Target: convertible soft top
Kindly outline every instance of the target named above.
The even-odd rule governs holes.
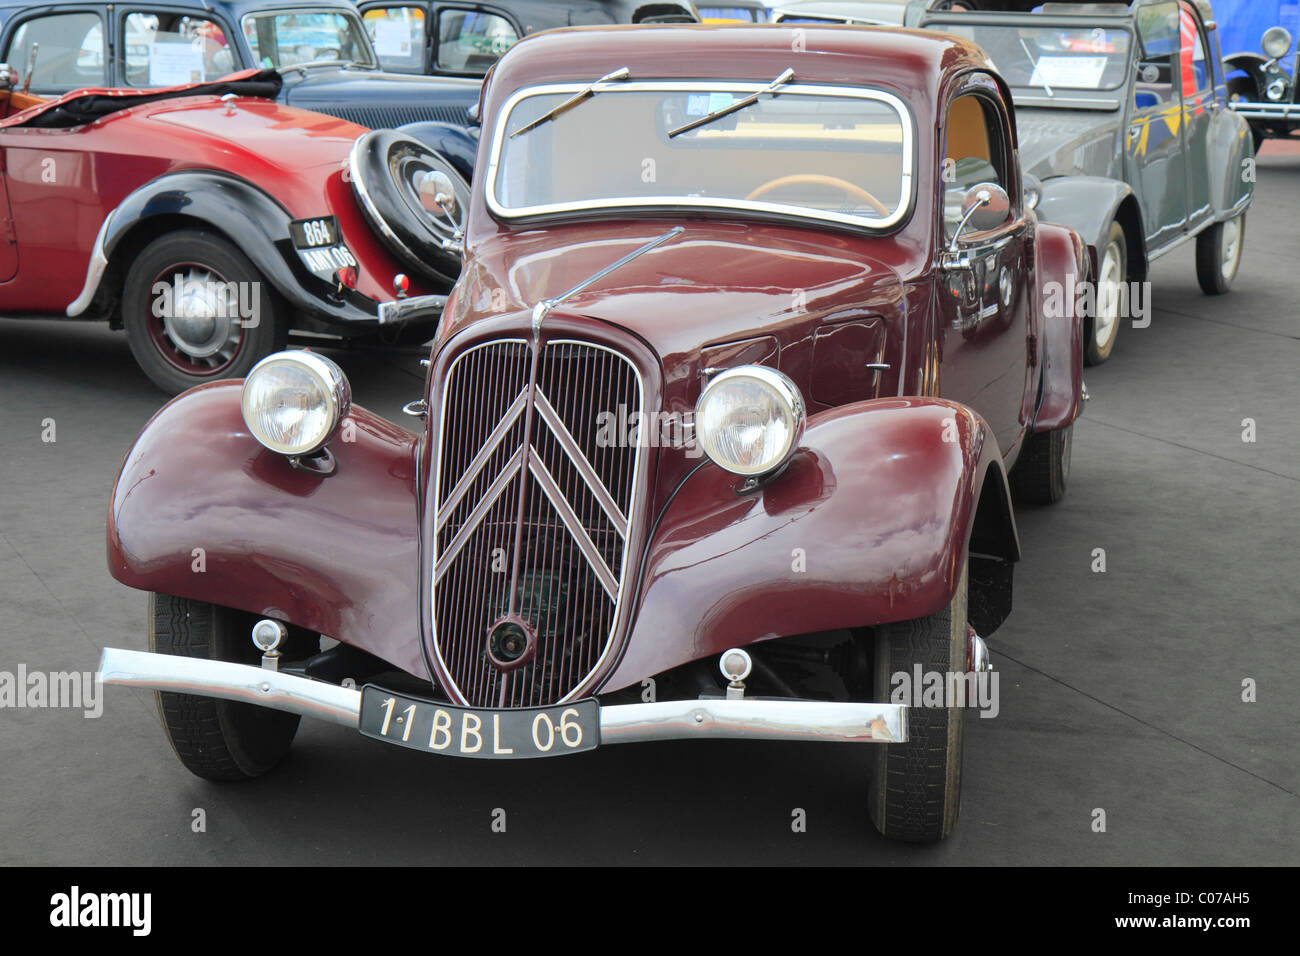
[[[213,82],[188,84],[164,88],[143,90],[109,89],[83,89],[70,92],[60,97],[22,111],[0,122],[0,127],[68,128],[87,124],[114,112],[146,103],[175,98],[204,95],[220,96],[229,93],[242,97],[276,98],[281,88],[283,78],[274,70],[248,69]]]

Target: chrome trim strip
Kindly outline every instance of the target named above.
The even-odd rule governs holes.
[[[492,482],[466,518],[464,523],[448,545],[446,552],[438,557],[434,566],[433,581],[435,585],[480,523],[483,517],[522,467],[524,448],[522,444],[507,462],[502,471]]]
[[[533,476],[578,546],[587,562],[612,601],[617,602],[618,581],[606,563],[552,476],[535,448],[531,448],[528,463],[529,472]]]
[[[511,95],[498,113],[497,126],[493,132],[492,149],[484,178],[484,196],[493,215],[505,220],[566,213],[610,209],[681,208],[719,209],[763,213],[814,221],[826,221],[875,230],[887,229],[901,222],[911,211],[913,200],[914,133],[912,116],[902,99],[882,90],[838,86],[790,85],[781,88],[781,98],[804,95],[856,98],[881,103],[892,108],[898,117],[901,129],[901,147],[900,204],[887,218],[873,218],[811,209],[801,206],[736,199],[715,199],[685,196],[631,196],[622,198],[545,204],[508,209],[496,199],[496,185],[507,120],[515,106],[525,98],[543,95],[576,93],[583,88],[581,84],[551,84],[522,88]],[[616,96],[626,92],[674,92],[681,91],[754,93],[765,89],[767,84],[762,82],[638,81],[624,83],[605,92],[604,96]]]
[[[121,649],[109,647],[102,651],[98,676],[102,683],[179,693],[193,693],[250,703],[354,727],[359,719],[361,695],[360,691],[256,666],[213,660]]]
[[[757,699],[708,699],[607,706],[600,707],[601,745],[698,738],[729,738],[839,742],[902,743],[908,740],[908,706],[893,704]],[[251,665],[121,649],[109,647],[102,652],[98,677],[102,683],[241,701],[354,727],[360,726],[361,691]]]
[[[486,439],[484,445],[469,463],[465,472],[449,493],[446,501],[439,506],[439,514],[435,528],[440,531],[445,522],[485,465],[487,460],[500,444],[510,429],[525,410],[528,394],[525,388],[509,407],[501,420]]]
[[[534,392],[535,407],[550,428],[559,445],[575,468],[620,536],[626,541],[628,521],[582,451],[576,440],[539,387]]]
[[[93,245],[85,279],[81,292],[66,308],[65,313],[69,318],[74,318],[82,314],[90,306],[109,263],[104,248],[105,236],[114,213],[110,212],[101,225]]]

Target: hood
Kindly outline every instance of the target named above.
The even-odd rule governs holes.
[[[807,341],[818,324],[868,314],[890,316],[900,309],[902,284],[896,271],[862,253],[863,240],[783,227],[692,222],[681,235],[612,272],[556,307],[564,311],[618,326],[647,341],[667,368],[709,345],[771,335],[783,349]],[[672,222],[572,225],[526,233],[502,234],[471,249],[446,336],[481,318],[501,315],[503,308],[528,313],[537,302],[560,295],[671,228]]]
[[[1123,111],[1091,111],[1047,108],[1039,109],[1018,107],[1015,114],[1019,138],[1019,152],[1022,169],[1043,179],[1066,175],[1115,176],[1123,154],[1121,141]]]
[[[190,149],[205,157],[208,164],[237,170],[236,157],[259,162],[286,172],[338,165],[346,159],[354,142],[365,130],[350,122],[289,107],[268,100],[252,99],[235,101],[230,108],[216,99],[205,98],[197,101],[158,105],[145,114],[150,121],[186,131],[185,142]]]
[[[478,102],[481,83],[478,79],[418,76],[342,67],[316,67],[309,70],[284,70],[284,91],[281,98],[291,105],[340,117],[373,128],[388,128],[408,123],[434,120],[464,126],[469,125],[467,110]]]

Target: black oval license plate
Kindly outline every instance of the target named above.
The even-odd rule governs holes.
[[[402,695],[368,684],[363,688],[359,729],[362,734],[402,746],[431,753],[485,759],[515,759],[555,756],[592,750],[599,746],[599,702],[591,698],[546,707],[515,709],[466,708]]]

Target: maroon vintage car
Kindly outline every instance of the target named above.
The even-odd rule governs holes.
[[[134,357],[152,381],[173,394],[205,381],[244,376],[258,360],[284,347],[290,330],[335,338],[425,341],[432,328],[401,329],[405,313],[385,314],[394,321],[382,329],[378,303],[393,296],[395,276],[402,291],[446,293],[459,271],[459,211],[468,200],[468,185],[443,158],[400,132],[378,131],[273,102],[282,82],[276,71],[246,71],[216,82],[153,90],[81,90],[50,100],[16,89],[12,70],[0,67],[0,317],[53,316],[106,321],[126,332]]]
[[[892,29],[712,27],[569,29],[525,39],[501,58],[483,93],[484,131],[467,225],[465,263],[433,345],[418,437],[350,403],[342,371],[320,355],[290,351],[267,358],[244,381],[207,384],[171,402],[146,428],[125,460],[111,503],[107,546],[112,575],[149,595],[150,652],[106,649],[103,681],[157,689],[168,738],[189,770],[212,779],[257,776],[283,758],[302,714],[335,720],[373,737],[426,752],[486,758],[544,757],[629,741],[721,737],[874,743],[870,817],[887,837],[926,842],[948,834],[958,814],[963,696],[908,696],[911,677],[993,690],[984,640],[1010,610],[1012,565],[1020,556],[1011,498],[1050,503],[1063,495],[1081,394],[1081,331],[1070,290],[1087,279],[1085,247],[1070,229],[1039,223],[1025,204],[1007,88],[977,48],[950,37]]]

